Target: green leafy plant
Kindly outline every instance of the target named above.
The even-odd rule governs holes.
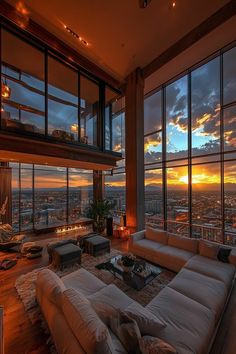
[[[110,214],[111,209],[114,207],[114,203],[111,202],[105,199],[101,200],[98,200],[91,202],[89,207],[87,211],[87,217],[88,217],[94,220],[94,231],[100,232],[104,231],[105,227],[105,218],[109,216]]]

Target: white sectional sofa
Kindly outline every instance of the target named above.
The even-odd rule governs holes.
[[[168,323],[165,328],[158,336],[177,348],[178,353],[207,353],[228,299],[235,277],[236,255],[236,250],[232,249],[229,256],[228,263],[224,263],[218,260],[216,256],[220,246],[213,243],[202,240],[192,239],[171,234],[165,231],[148,228],[147,229],[133,234],[130,239],[129,251],[145,259],[178,273],[172,281],[148,304],[147,308],[153,312],[159,318]]]
[[[146,259],[178,272],[172,281],[145,307],[145,311],[149,311],[149,317],[154,317],[165,325],[155,330],[152,334],[173,346],[179,354],[207,354],[209,350],[220,319],[225,307],[235,275],[235,265],[217,261],[199,254],[199,241],[169,235],[161,231],[151,229],[131,235],[130,251]],[[76,313],[70,309],[68,302],[72,304],[79,303],[76,293],[69,289],[73,289],[82,294],[94,305],[94,302],[115,308],[125,310],[135,302],[113,284],[107,285],[82,268],[60,279],[54,273],[46,269],[40,272],[36,284],[37,298],[52,335],[59,354],[77,354],[89,352],[85,350],[85,342],[92,340],[83,335],[84,328],[78,327],[77,323],[81,320],[80,312]],[[109,329],[113,347],[112,354],[121,354],[127,352],[117,338]],[[205,250],[211,257],[215,251],[210,248]],[[233,251],[229,260],[233,263],[236,259]],[[90,323],[97,320],[89,318]]]

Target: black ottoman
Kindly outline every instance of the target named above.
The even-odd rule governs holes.
[[[96,235],[85,240],[84,242],[85,252],[96,257],[97,256],[102,254],[106,252],[110,252],[110,240],[109,240],[102,236],[98,235]]]
[[[64,245],[69,243],[77,245],[75,244],[77,244],[77,240],[73,239],[67,239],[63,240],[50,242],[47,246],[47,250],[49,257],[49,263],[53,262],[52,261],[52,254],[54,249],[58,247],[60,247]]]
[[[75,263],[81,264],[81,252],[82,254],[80,247],[71,243],[69,243],[53,249],[52,254],[52,263],[54,267],[62,269],[66,266],[71,265]]]

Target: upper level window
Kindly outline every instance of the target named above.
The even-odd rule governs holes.
[[[81,142],[87,144],[97,146],[98,144],[98,130],[97,132],[99,109],[99,87],[96,83],[81,75],[80,80],[80,130]]]
[[[166,87],[166,154],[167,154],[166,158],[169,160],[187,157],[188,151],[188,104],[187,81],[187,76],[185,76]]]
[[[220,148],[220,61],[218,57],[193,71],[191,75],[191,100],[192,104],[191,108],[192,112],[192,155],[201,155],[219,152]]]
[[[8,88],[8,95],[2,95],[2,127],[7,129],[16,130],[21,130],[33,133],[40,133],[44,134],[45,130],[45,100],[44,77],[44,54],[39,50],[6,31],[2,29],[2,65],[1,69],[2,75],[2,90]]]
[[[106,84],[84,72],[68,61],[63,59],[30,39],[27,41],[21,34],[17,36],[8,30],[1,28],[0,48],[1,56],[1,94],[2,98],[1,107],[1,129],[10,131],[25,133],[32,135],[39,134],[65,142],[84,144],[115,152],[122,152],[124,142],[121,137],[124,126],[123,109],[118,108],[117,101],[118,93],[110,87],[108,97],[107,94],[108,90]],[[105,93],[106,98],[105,117],[102,100]],[[105,122],[103,127],[103,118]]]
[[[235,47],[223,54],[223,90],[224,104],[227,104],[236,101],[236,67],[235,63],[236,53],[236,47]]]
[[[72,141],[78,141],[78,76],[77,72],[53,58],[49,57],[48,60],[48,133],[52,136],[56,138]]]
[[[116,92],[106,87],[105,94],[105,141],[107,150],[111,149],[115,152],[121,152],[124,158],[125,152],[125,120],[124,97],[120,97]]]
[[[153,132],[161,130],[162,126],[162,98],[161,91],[157,91],[157,92],[145,98],[144,105],[144,133],[145,135]]]

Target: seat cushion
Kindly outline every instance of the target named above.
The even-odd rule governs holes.
[[[228,291],[232,283],[235,272],[235,268],[233,265],[224,263],[217,260],[215,260],[205,257],[198,255],[196,255],[193,257],[186,263],[185,268],[205,275],[213,278],[223,282],[226,286]]]
[[[133,253],[142,257],[150,259],[146,256],[150,255],[151,258],[156,256],[156,250],[164,246],[163,244],[151,240],[145,239],[140,240],[135,242],[134,241],[130,249]]]
[[[102,236],[97,235],[92,237],[91,237],[85,240],[85,242],[91,244],[95,246],[97,245],[106,244],[104,245],[111,243],[109,242],[111,241],[106,238]]]
[[[209,309],[204,306],[169,287],[165,287],[147,306],[150,311],[159,318],[166,323],[166,327],[163,328],[155,335],[171,345],[177,350],[178,354],[204,354],[208,352],[207,350],[209,346],[214,330],[215,318]]]
[[[194,253],[181,249],[170,246],[164,246],[162,247],[156,251],[156,263],[160,265],[176,272],[178,272],[186,263],[190,258],[194,256]]]
[[[159,229],[155,229],[147,226],[146,229],[145,233],[145,237],[146,239],[154,241],[162,244],[167,245],[168,239],[167,232],[163,230]]]
[[[118,309],[123,310],[129,306],[133,301],[132,299],[127,296],[127,295],[114,285],[110,284],[111,285],[106,286],[97,292],[89,296],[88,297],[88,298],[95,308],[94,302],[101,303],[103,303],[109,306],[114,309]]]
[[[73,288],[76,290],[78,290],[83,294],[87,296],[95,293],[105,287],[106,287],[106,284],[92,274],[85,270],[85,269],[82,268],[65,276],[61,278],[61,279],[64,284],[66,288]]]
[[[198,240],[180,236],[172,234],[168,234],[168,245],[174,247],[188,251],[193,253],[196,254],[198,253]]]
[[[90,354],[95,353],[114,354],[114,349],[111,337],[109,333],[108,329],[99,318],[96,313],[93,309],[90,303],[85,297],[85,296],[73,289],[68,289],[63,293],[62,300],[62,309],[66,319],[74,335],[77,339],[86,353]]]
[[[168,285],[171,288],[192,299],[207,307],[209,309],[215,313],[216,323],[220,316],[224,306],[227,296],[227,289],[224,283],[220,281],[202,274],[194,272],[190,270],[183,268],[176,276]]]
[[[144,307],[135,301],[127,307],[124,311],[127,315],[137,322],[140,331],[142,335],[146,335],[155,336],[158,331],[162,328],[166,326],[166,324],[159,319],[151,312],[145,307]]]

